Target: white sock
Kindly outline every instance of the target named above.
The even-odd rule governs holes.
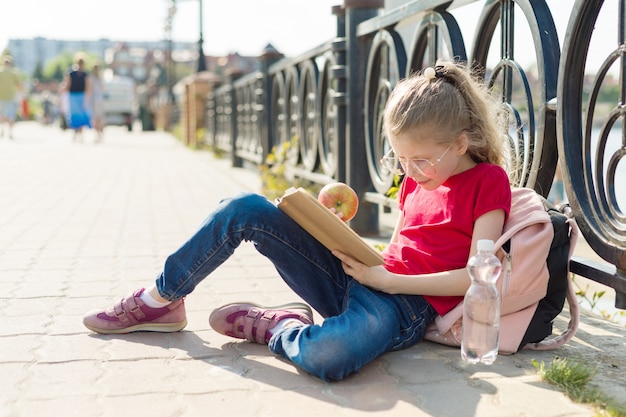
[[[150,294],[149,290],[144,290],[140,296],[140,300],[149,307],[152,308],[161,308],[166,306],[172,303],[168,301],[164,302],[160,301],[156,299]]]
[[[287,327],[289,327],[297,325],[301,325],[304,323],[303,322],[294,318],[288,318],[280,321],[272,328],[272,329],[268,331],[273,335]]]

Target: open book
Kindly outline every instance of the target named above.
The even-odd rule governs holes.
[[[276,205],[280,209],[327,248],[331,250],[338,250],[369,266],[382,265],[384,261],[380,253],[365,241],[342,220],[316,199],[313,195],[301,188],[296,189],[292,187],[286,191],[284,195],[276,200]]]

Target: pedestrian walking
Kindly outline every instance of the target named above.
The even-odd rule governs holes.
[[[7,55],[2,58],[0,69],[0,137],[4,136],[4,125],[7,124],[7,133],[9,138],[13,139],[13,127],[16,119],[18,103],[17,98],[18,94],[22,89],[19,73],[13,66],[13,60],[11,56]]]
[[[85,70],[85,63],[84,58],[78,54],[75,60],[75,64],[70,72],[66,74],[65,81],[65,86],[68,96],[67,127],[74,130],[74,140],[82,141],[83,128],[91,128],[91,119],[89,106],[90,104],[90,84],[88,78],[88,74]]]
[[[100,64],[94,64],[89,78],[89,82],[91,89],[91,124],[96,133],[96,143],[102,142],[103,137],[103,131],[105,122],[104,101],[104,83],[102,77],[101,68]]]

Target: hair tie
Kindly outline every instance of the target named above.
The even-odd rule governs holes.
[[[455,85],[454,80],[447,75],[447,72],[442,65],[439,65],[435,67],[430,67],[426,68],[423,72],[423,76],[430,81],[437,79],[442,79],[450,84]]]
[[[436,78],[440,79],[442,78],[447,79],[446,75],[444,71],[444,67],[441,65],[439,65],[434,68],[433,67],[429,67],[424,70],[423,74],[427,79],[431,81]]]

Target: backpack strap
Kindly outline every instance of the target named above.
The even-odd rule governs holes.
[[[574,289],[570,278],[568,278],[568,290],[566,296],[569,308],[570,318],[567,328],[558,336],[552,338],[548,338],[536,343],[529,343],[524,345],[522,349],[541,351],[556,349],[570,341],[576,333],[578,328],[580,312],[578,303]],[[570,245],[568,259],[571,259],[574,252],[579,234],[579,230],[575,220],[571,214],[571,210],[568,206],[564,211],[568,218],[567,222],[570,227]],[[569,263],[568,266],[568,276],[572,277],[569,271]]]

